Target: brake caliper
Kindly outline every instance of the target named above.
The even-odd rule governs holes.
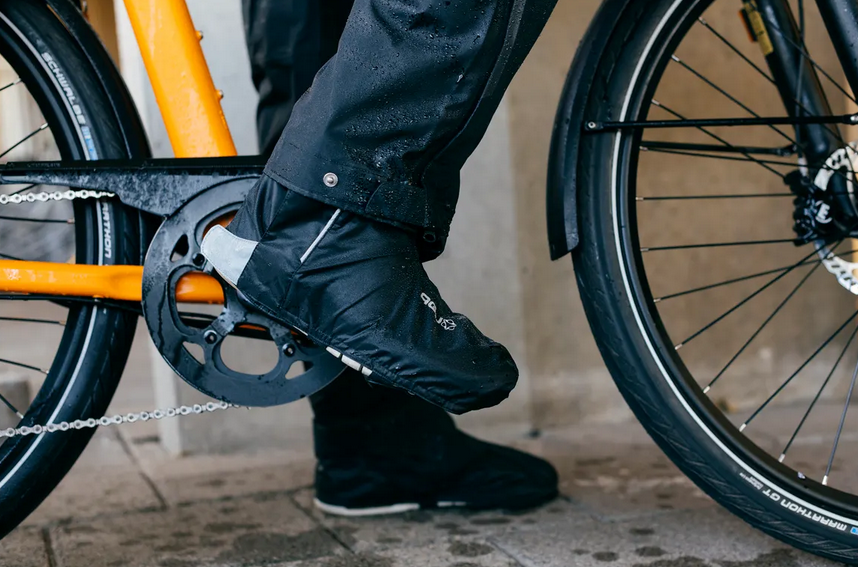
[[[792,172],[785,177],[785,182],[795,196],[794,203],[794,230],[797,236],[795,243],[801,245],[811,242],[820,242],[827,244],[846,237],[853,233],[858,227],[858,216],[852,200],[854,179],[854,167],[858,154],[850,144],[832,153],[812,180],[801,170]],[[834,184],[845,189],[836,191],[828,186],[835,175],[841,176],[846,182]]]

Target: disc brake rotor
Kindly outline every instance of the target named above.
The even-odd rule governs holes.
[[[190,201],[165,221],[155,235],[146,257],[143,279],[143,305],[144,317],[156,347],[173,370],[191,386],[216,399],[237,405],[262,407],[284,404],[309,396],[333,381],[345,368],[342,363],[298,333],[247,306],[234,288],[221,282],[224,289],[225,305],[214,319],[180,313],[176,300],[176,288],[180,279],[188,273],[202,270],[205,262],[200,250],[200,243],[207,229],[236,211],[256,179],[244,179],[215,186]],[[277,350],[277,364],[265,374],[250,374],[234,370],[224,361],[223,348],[225,338],[237,333],[269,339],[270,347]],[[305,372],[292,378],[286,378],[290,370],[298,362],[304,364]],[[200,361],[188,348],[202,352]]]
[[[839,171],[846,170],[846,188],[849,198],[854,202],[855,174],[858,170],[858,143],[853,142],[835,151],[828,158],[813,180],[813,184],[822,191],[826,191],[833,176]],[[853,294],[858,295],[858,263],[849,261],[837,255],[832,251],[831,247],[821,240],[816,240],[814,244],[821,262],[828,272],[834,275],[840,285]]]

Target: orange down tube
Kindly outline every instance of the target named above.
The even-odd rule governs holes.
[[[64,296],[91,297],[123,301],[140,302],[142,298],[142,282],[143,266],[105,266],[0,260],[0,291],[8,293],[22,293]],[[184,276],[179,282],[176,289],[177,302],[217,304],[223,303],[223,290],[219,282],[206,274],[193,272]]]

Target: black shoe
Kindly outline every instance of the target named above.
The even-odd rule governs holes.
[[[327,513],[344,516],[363,516],[401,513],[413,510],[456,507],[474,510],[498,509],[511,510],[527,509],[544,504],[557,496],[557,475],[555,469],[546,461],[516,450],[480,441],[459,431],[448,413],[421,400],[387,388],[373,388],[357,383],[357,377],[344,375],[312,399],[315,414],[314,431],[316,454],[319,462],[316,472],[316,507]]]
[[[404,389],[456,414],[495,405],[506,398],[517,382],[518,371],[507,349],[484,336],[465,316],[455,313],[447,306],[425,272],[420,261],[414,235],[396,227],[366,219],[291,192],[265,176],[251,193],[228,230],[215,226],[202,242],[202,253],[225,280],[239,289],[257,309],[301,332],[372,382]]]

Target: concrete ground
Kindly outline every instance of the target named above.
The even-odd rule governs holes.
[[[476,567],[565,566],[706,567],[809,567],[835,564],[787,548],[729,515],[695,488],[657,449],[635,422],[546,432],[533,440],[515,428],[492,430],[491,437],[548,457],[561,471],[563,497],[544,508],[524,514],[423,512],[385,519],[342,519],[325,516],[312,508],[312,456],[309,438],[286,450],[220,456],[170,457],[159,447],[151,422],[100,431],[78,464],[45,503],[18,529],[0,543],[0,564],[4,567],[191,567],[202,566],[351,567]]]

